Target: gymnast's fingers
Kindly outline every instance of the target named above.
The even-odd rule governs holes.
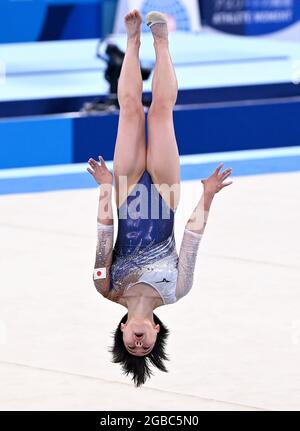
[[[224,165],[224,163],[221,163],[216,169],[214,173],[217,174],[221,173],[220,172],[220,171]]]
[[[92,158],[91,157],[88,161],[88,162],[93,169],[97,169],[96,168],[98,165],[96,161]]]
[[[101,166],[102,166],[106,168],[107,168],[104,158],[100,155],[99,154],[99,158],[98,156]]]
[[[94,175],[94,171],[90,168],[88,166],[87,170],[93,177]]]
[[[232,169],[230,168],[226,169],[221,175],[221,180],[223,181],[229,177],[232,173]]]
[[[232,181],[228,181],[230,182],[226,182],[222,184],[221,188],[227,187],[228,186],[232,184],[234,182]]]

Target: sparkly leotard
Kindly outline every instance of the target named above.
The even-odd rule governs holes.
[[[155,186],[149,173],[145,171],[141,178],[125,201],[118,210],[118,235],[113,251],[112,264],[110,270],[110,295],[120,297],[134,285],[143,282],[153,287],[160,295],[164,304],[174,303],[183,296],[192,288],[194,268],[201,235],[186,229],[184,235],[179,256],[177,254],[174,236],[174,212],[167,205]],[[106,249],[106,253],[110,253],[113,243],[113,227],[98,224],[98,241],[97,252],[102,248],[98,245],[105,238],[109,245]]]

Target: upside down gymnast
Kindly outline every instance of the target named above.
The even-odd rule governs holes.
[[[175,303],[189,292],[193,283],[193,275],[199,243],[204,232],[211,204],[216,193],[233,182],[225,180],[231,175],[231,169],[222,170],[223,164],[219,165],[209,178],[202,180],[204,193],[186,225],[178,257],[174,237],[174,215],[179,201],[180,173],[179,156],[173,122],[173,112],[178,90],[177,80],[169,51],[168,30],[166,17],[158,12],[152,12],[146,17],[153,36],[156,61],[152,84],[152,103],[147,116],[148,141],[146,146],[144,109],[142,105],[142,80],[139,57],[140,37],[142,17],[135,9],[124,17],[128,38],[126,52],[118,84],[118,97],[120,108],[118,131],[115,149],[113,175],[108,169],[102,157],[97,161],[89,158],[87,170],[101,186],[97,222],[98,240],[93,278],[96,289],[104,297],[125,307],[127,311],[114,333],[114,344],[112,348],[113,362],[121,364],[124,373],[131,375],[136,386],[142,385],[151,374],[150,364],[163,371],[167,371],[164,362],[167,358],[165,351],[165,344],[169,331],[153,311],[161,306]],[[118,232],[115,246],[113,242],[114,230],[112,204],[113,182],[115,186],[118,215]]]

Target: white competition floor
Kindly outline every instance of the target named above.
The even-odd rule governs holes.
[[[200,250],[193,289],[189,295],[177,304],[158,309],[158,314],[171,330],[168,351],[170,358],[168,374],[158,372],[142,389],[135,389],[128,378],[122,376],[118,365],[112,364],[107,347],[111,345],[111,332],[124,313],[124,309],[100,297],[93,286],[92,277],[96,239],[95,228],[98,192],[96,188],[0,195],[1,248],[0,321],[0,410],[62,409],[105,410],[259,410],[300,409],[300,249],[299,245],[300,195],[300,166],[299,171],[235,177],[233,186],[217,196]],[[182,201],[177,214],[177,246],[179,246],[184,224],[201,192],[200,180],[183,181]]]

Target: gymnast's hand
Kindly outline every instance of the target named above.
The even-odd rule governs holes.
[[[92,175],[95,180],[99,185],[108,184],[112,184],[113,182],[113,176],[112,174],[107,167],[104,160],[102,156],[99,156],[99,162],[98,162],[91,158],[88,160],[89,166],[86,170]]]
[[[222,173],[220,172],[224,164],[222,162],[216,169],[211,176],[206,179],[201,181],[204,187],[204,191],[205,193],[213,195],[217,193],[225,187],[226,187],[232,184],[232,181],[224,181],[231,175],[232,171],[232,168],[228,168],[223,171]]]

